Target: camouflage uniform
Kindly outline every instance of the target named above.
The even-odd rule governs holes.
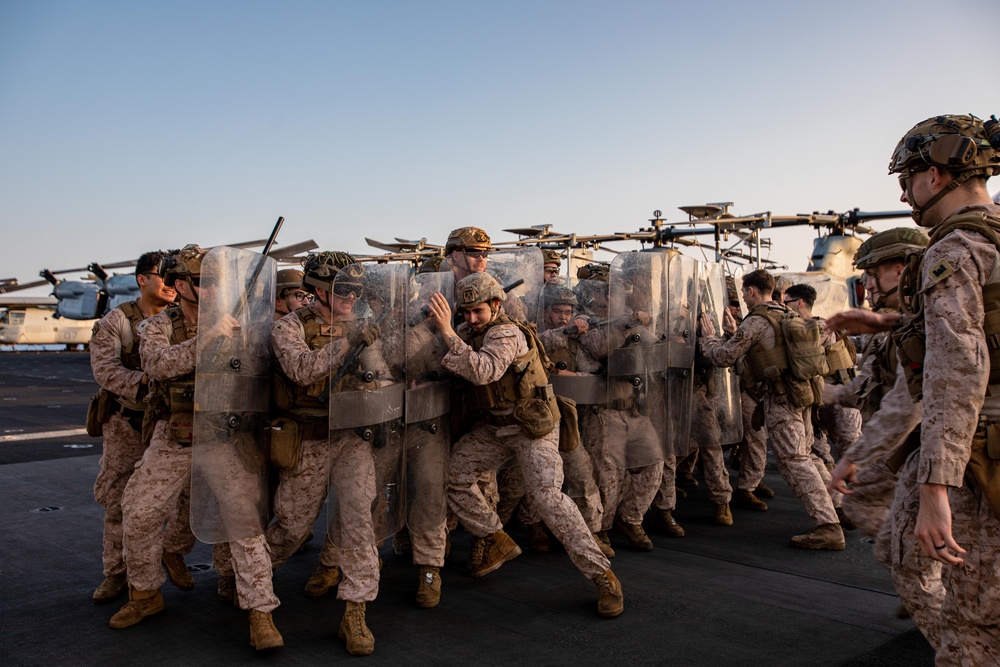
[[[923,397],[919,459],[915,469],[915,482],[947,485],[952,516],[952,530],[955,541],[966,550],[961,564],[949,567],[944,575],[946,594],[941,610],[941,643],[936,664],[998,664],[1000,655],[1000,522],[976,483],[967,483],[966,470],[972,446],[982,445],[987,424],[1000,420],[1000,412],[995,390],[987,397],[989,354],[983,328],[983,287],[1000,279],[1000,260],[997,248],[977,231],[955,229],[927,248],[920,275],[926,333],[923,372]],[[951,215],[983,210],[995,216],[1000,214],[1000,205],[961,208]]]
[[[164,520],[191,478],[191,446],[182,444],[172,437],[166,419],[157,422],[150,445],[144,454],[125,490],[123,501],[125,550],[130,587],[139,591],[151,591],[159,588],[165,579],[160,565],[162,544],[160,533]],[[168,313],[175,307],[169,308],[147,320],[142,324],[140,350],[143,367],[150,378],[164,382],[195,372],[197,336],[193,335],[179,345],[170,343],[173,325]],[[280,604],[272,589],[270,557],[265,537],[261,534],[250,538],[231,541],[232,560],[240,606],[244,609],[269,613]],[[250,507],[256,500],[229,496],[236,507]],[[234,488],[240,488],[240,480],[236,477]]]
[[[460,439],[453,449],[448,483],[449,505],[466,529],[475,537],[485,537],[502,530],[501,522],[484,497],[477,483],[484,471],[497,468],[513,454],[516,458],[524,476],[527,496],[546,524],[564,546],[574,565],[590,579],[602,575],[611,567],[608,559],[602,554],[575,505],[562,491],[563,473],[558,451],[559,428],[538,439],[531,439],[523,433],[519,425],[497,425],[482,422]],[[514,324],[494,324],[486,334],[482,348],[477,352],[455,335],[447,342],[449,350],[442,362],[448,370],[476,385],[487,385],[500,380],[516,356],[527,353],[528,347],[524,336]]]
[[[339,518],[342,544],[333,546],[328,535],[321,553],[321,564],[328,567],[341,566],[343,578],[338,589],[338,599],[359,603],[373,601],[377,595],[379,578],[378,559],[371,509],[376,494],[374,459],[369,444],[351,430],[330,433],[330,439],[311,437],[302,440],[300,460],[293,469],[279,471],[280,479],[273,506],[275,521],[268,527],[267,536],[273,550],[275,567],[283,562],[301,546],[317,519],[329,486],[337,490],[341,512],[356,509],[354,513]],[[282,371],[293,382],[304,387],[328,378],[332,366],[348,352],[344,339],[334,339],[319,349],[310,349],[300,313],[310,311],[319,321],[323,321],[317,306],[311,305],[285,316],[274,324],[272,331],[274,352]],[[361,359],[366,368],[385,370],[377,351],[377,344],[362,352]],[[319,431],[327,433],[326,422],[321,421]]]
[[[146,387],[140,384],[143,373],[142,369],[126,367],[123,356],[137,353],[138,342],[129,319],[121,307],[113,309],[95,325],[90,346],[90,356],[92,371],[98,384],[115,397],[116,411],[103,426],[103,451],[94,488],[95,500],[104,508],[103,559],[104,576],[125,573],[122,527],[122,497],[126,486],[145,448],[141,437],[142,415],[146,407],[142,402]],[[189,489],[185,488],[180,495],[176,506],[169,516],[163,546],[165,551],[184,555],[190,553],[196,541],[189,525]],[[137,300],[125,305],[141,316]]]
[[[716,504],[729,503],[732,497],[732,490],[721,444],[721,429],[715,411],[715,405],[709,394],[709,387],[704,374],[696,369],[695,374],[693,413],[691,428],[691,439],[697,445],[704,477],[711,501]]]
[[[797,495],[816,526],[839,523],[827,486],[831,478],[829,471],[820,459],[811,453],[812,429],[809,408],[797,408],[791,405],[784,396],[777,396],[768,390],[763,397],[765,422],[781,476]],[[774,330],[766,317],[747,315],[733,336],[728,341],[718,337],[702,337],[700,341],[702,353],[717,366],[730,367],[759,341],[767,350],[775,346]]]
[[[767,447],[767,432],[766,427],[762,425],[758,430],[753,427],[753,416],[758,404],[745,390],[741,390],[741,408],[743,420],[744,439],[740,446],[740,467],[737,488],[752,492],[760,485],[763,479],[766,467]]]

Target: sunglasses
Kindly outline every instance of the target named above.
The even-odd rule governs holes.
[[[340,298],[348,298],[352,296],[359,299],[363,293],[363,286],[361,285],[349,283],[337,283],[339,284],[334,284],[332,294]]]
[[[192,286],[200,288],[203,284],[200,276],[189,276],[188,281]],[[206,280],[204,284],[206,286],[210,285],[212,281]]]
[[[471,250],[467,249],[463,251],[466,256],[472,258],[484,258],[488,256],[489,251],[485,250]]]

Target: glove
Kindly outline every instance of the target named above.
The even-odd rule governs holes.
[[[353,334],[349,340],[352,348],[361,343],[366,347],[371,346],[379,337],[381,333],[380,327],[377,324],[369,323],[362,326]]]

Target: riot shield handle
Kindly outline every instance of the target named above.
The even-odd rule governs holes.
[[[365,341],[359,341],[346,355],[342,364],[335,375],[330,380],[319,399],[324,403],[329,399],[329,395],[331,388],[337,385],[348,373],[352,372],[366,346]],[[374,325],[380,326],[392,309],[388,306],[375,318]]]

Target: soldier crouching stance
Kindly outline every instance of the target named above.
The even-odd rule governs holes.
[[[125,490],[123,500],[125,549],[131,600],[109,621],[112,628],[127,628],[164,609],[164,601],[159,589],[165,578],[161,565],[163,544],[162,527],[183,489],[190,483],[192,467],[192,433],[201,265],[205,252],[191,244],[161,264],[160,272],[167,284],[175,287],[181,302],[146,320],[141,327],[140,357],[147,375],[158,383],[155,392],[151,392],[150,410],[157,410],[157,421],[152,439]],[[259,650],[282,646],[284,641],[272,623],[271,612],[280,604],[272,589],[270,560],[266,541],[262,533],[249,538],[231,541],[230,546],[240,606],[250,612],[251,644]],[[201,335],[213,338],[230,338],[238,324],[234,317],[227,317]],[[234,507],[254,504],[258,499],[234,497],[228,499]]]
[[[514,453],[523,472],[528,499],[566,549],[575,566],[598,586],[598,613],[604,617],[615,617],[623,611],[622,588],[573,501],[561,491],[563,475],[558,449],[558,412],[537,347],[537,339],[529,328],[518,325],[500,310],[505,293],[491,276],[481,273],[465,277],[456,286],[456,301],[464,317],[460,337],[451,326],[451,309],[442,295],[432,295],[429,309],[449,349],[442,362],[446,369],[471,383],[470,405],[484,410],[487,418],[454,445],[448,485],[449,505],[472,536],[487,539],[482,560],[472,572],[473,577],[485,576],[520,554],[520,549],[504,531],[496,512],[492,510],[476,484],[483,472],[495,469]]]

